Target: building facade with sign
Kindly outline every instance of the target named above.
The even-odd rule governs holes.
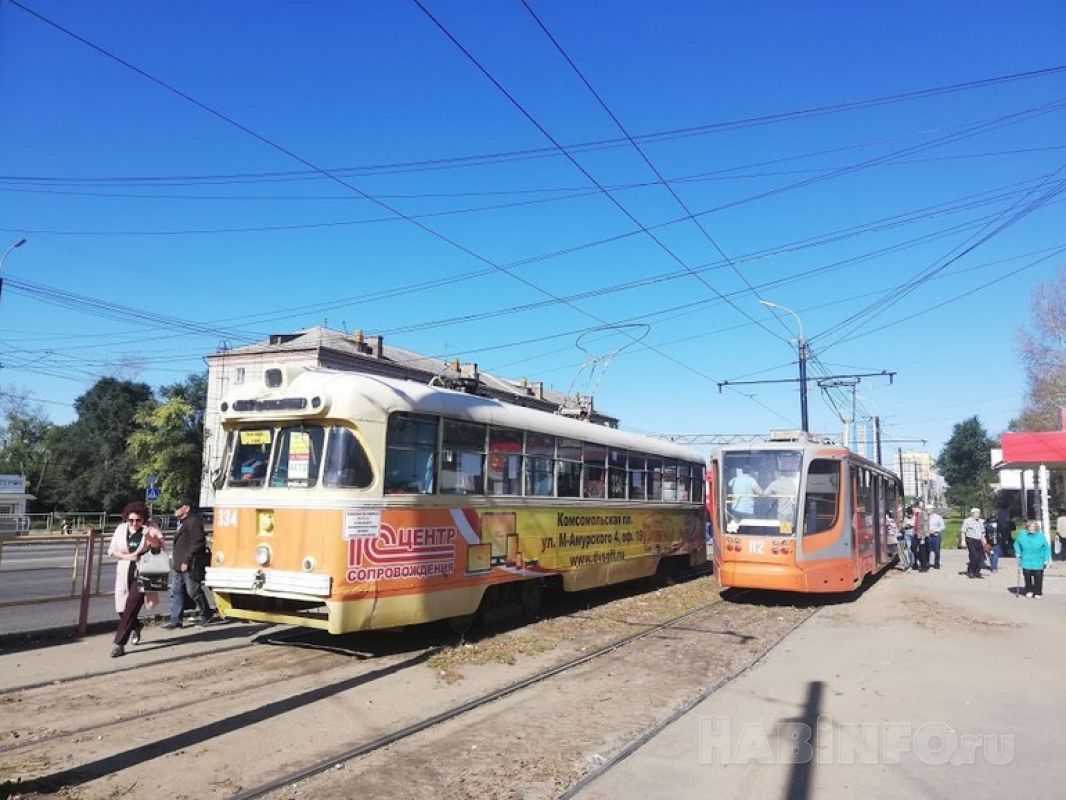
[[[27,501],[34,499],[33,495],[26,492],[26,477],[21,475],[0,475],[0,534],[9,533],[21,533],[28,530]]]

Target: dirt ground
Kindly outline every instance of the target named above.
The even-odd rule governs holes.
[[[134,655],[115,663],[125,669],[26,689],[0,692],[0,798],[221,798],[377,737],[694,608],[711,604],[678,626],[633,643],[581,667],[281,792],[278,797],[551,797],[623,743],[711,685],[754,661],[765,649],[813,612],[806,608],[755,602],[721,602],[716,582],[708,577],[651,591],[611,590],[582,596],[557,615],[535,623],[499,628],[459,642],[440,626],[348,637],[307,634],[273,646],[264,637],[251,646],[130,667]],[[1,670],[19,655],[6,653],[0,660]],[[8,685],[33,683],[32,674]]]

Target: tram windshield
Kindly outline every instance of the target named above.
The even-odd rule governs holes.
[[[800,471],[802,464],[802,453],[798,451],[764,450],[728,451],[723,456],[724,496],[725,530],[730,533],[765,535],[793,535],[795,531]]]

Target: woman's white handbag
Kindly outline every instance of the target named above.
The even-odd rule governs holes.
[[[169,580],[171,569],[170,555],[164,551],[156,553],[149,551],[140,556],[136,564],[138,584],[142,591],[165,591],[169,589]]]

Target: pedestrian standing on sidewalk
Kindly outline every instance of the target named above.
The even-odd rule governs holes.
[[[155,592],[143,593],[137,583],[136,562],[145,552],[160,552],[165,544],[159,528],[149,524],[148,510],[143,502],[135,501],[123,508],[123,521],[117,526],[109,546],[108,554],[117,560],[114,597],[116,610],[121,617],[115,634],[111,656],[119,657],[125,654],[125,646],[129,641],[134,645],[140,644],[142,625],[138,615],[143,605],[152,608],[158,603],[158,596]]]
[[[980,508],[971,508],[969,517],[963,521],[961,531],[968,550],[968,562],[966,574],[970,578],[982,578],[981,570],[984,559],[984,552],[983,545],[985,534],[984,521],[981,517]]]
[[[946,526],[943,517],[934,508],[929,515],[928,520],[928,527],[929,535],[928,539],[929,551],[932,562],[931,566],[935,569],[941,569],[941,538]]]
[[[192,500],[180,497],[175,506],[174,513],[179,522],[173,542],[171,582],[171,604],[169,621],[163,628],[173,629],[182,627],[182,616],[186,596],[195,604],[199,612],[201,625],[207,624],[212,619],[212,612],[202,585],[207,564],[207,548],[205,532],[200,516],[192,510]]]
[[[996,514],[997,526],[997,531],[1003,555],[1010,557],[1014,555],[1012,534],[1014,530],[1014,524],[1009,507],[1003,506],[998,509]]]
[[[1042,598],[1043,573],[1051,558],[1050,550],[1047,541],[1036,520],[1031,519],[1027,523],[1025,531],[1021,532],[1015,541],[1015,548],[1024,577],[1026,597],[1035,598]]]
[[[923,522],[924,515],[920,509],[916,509],[915,518],[915,537],[917,553],[917,560],[919,572],[924,573],[928,571],[929,567],[929,557],[928,532]]]
[[[990,572],[994,573],[997,572],[999,559],[1002,555],[1002,551],[998,528],[997,520],[990,515],[985,524],[985,542],[984,549],[987,556]]]
[[[916,564],[921,565],[921,553],[924,547],[926,555],[926,561],[928,561],[928,551],[925,540],[925,515],[919,503],[916,501],[912,507],[912,515],[914,535],[913,544],[913,550],[914,560]]]

